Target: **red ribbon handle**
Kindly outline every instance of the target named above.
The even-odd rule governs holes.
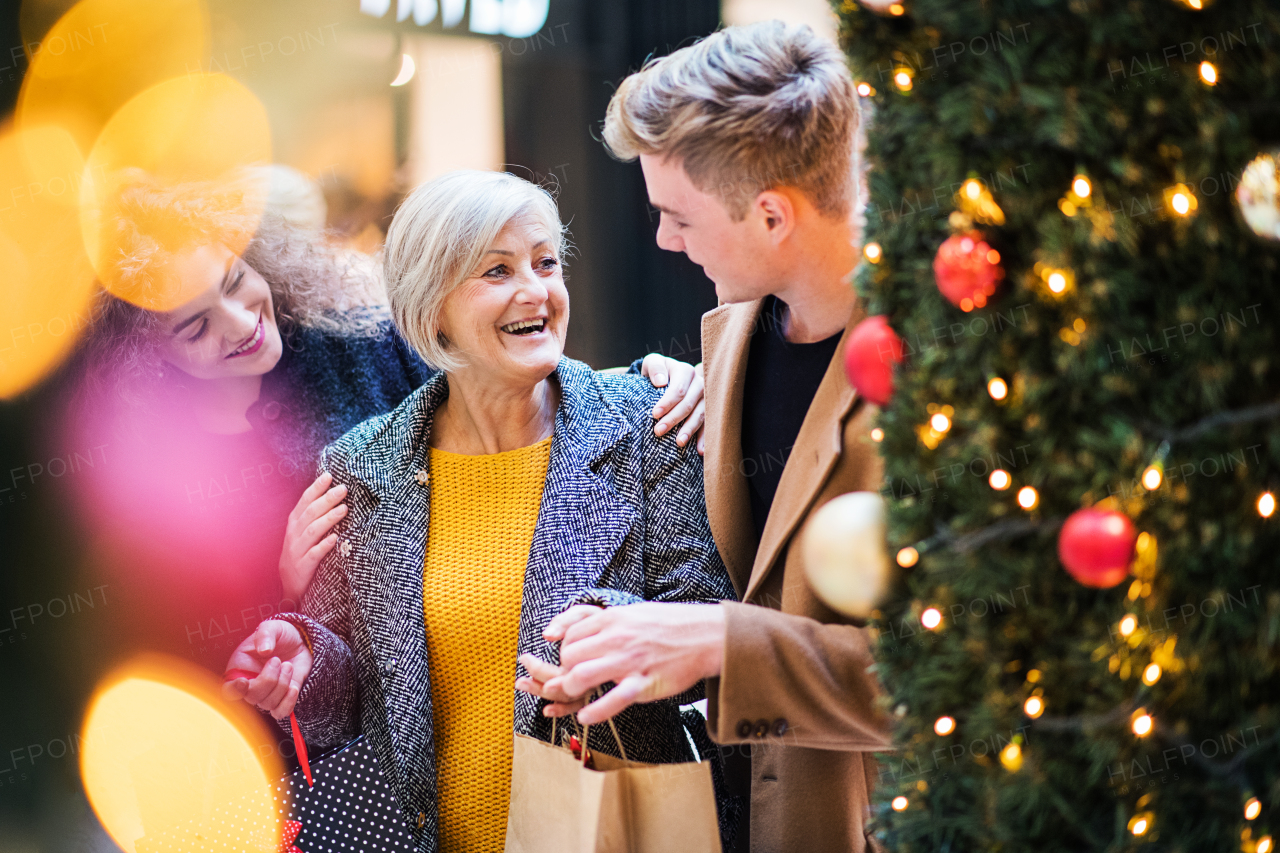
[[[299,763],[310,788],[315,787],[309,763],[307,748],[295,714],[291,711],[289,719],[292,737]],[[257,677],[258,673],[243,669],[231,669],[224,672],[224,681],[231,681],[241,678],[252,680]]]

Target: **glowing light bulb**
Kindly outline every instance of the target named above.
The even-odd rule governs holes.
[[[1040,697],[1032,696],[1025,701],[1023,708],[1026,715],[1034,719],[1039,717],[1044,712],[1044,702]]]
[[[964,185],[964,192],[969,199],[975,200],[979,198],[981,194],[981,185],[977,180],[969,179]]]
[[[1271,836],[1263,836],[1258,841],[1256,853],[1270,853],[1274,848]]]
[[[1171,204],[1176,213],[1180,215],[1186,215],[1190,209],[1189,197],[1184,193],[1178,192],[1173,194]]]
[[[1142,681],[1149,686],[1157,682],[1161,676],[1162,670],[1160,666],[1155,663],[1151,663],[1144,669]]]
[[[865,97],[869,97],[873,92],[872,88],[868,83],[862,82],[856,85],[857,91],[860,96]]]
[[[930,420],[930,425],[933,430],[940,433],[945,433],[950,429],[951,423],[950,419],[943,413],[937,413],[932,416]]]
[[[913,566],[918,562],[919,556],[919,552],[913,546],[907,546],[899,550],[896,556],[896,560],[899,565],[905,568]]]
[[[892,808],[896,811],[903,811],[908,807],[909,801],[905,796],[896,796],[891,802]]]
[[[1139,836],[1145,834],[1149,827],[1149,819],[1145,817],[1140,817],[1130,823],[1130,830],[1134,836]]]
[[[1258,817],[1262,809],[1262,805],[1258,798],[1254,797],[1245,803],[1244,811],[1244,815],[1247,820],[1253,820]]]
[[[889,11],[891,15],[900,16],[905,13],[905,7],[899,3],[894,3],[889,6]]]
[[[1001,257],[998,251],[994,249],[989,249],[986,254],[986,259],[989,264],[994,265],[999,263]]]
[[[878,427],[872,429],[870,433],[871,439],[876,442],[881,442],[884,437],[884,431]]]
[[[1207,84],[1211,86],[1216,85],[1218,78],[1217,68],[1211,62],[1203,61],[1199,67],[1199,72],[1202,80]]]
[[[1060,272],[1055,271],[1049,275],[1047,281],[1049,289],[1056,294],[1061,293],[1066,289],[1066,277]]]
[[[1140,737],[1144,737],[1152,731],[1153,725],[1153,721],[1150,714],[1142,713],[1133,719],[1132,726],[1133,732]]]
[[[895,85],[902,91],[909,91],[912,87],[912,78],[910,73],[904,69],[900,69],[895,73],[894,78]]]
[[[935,720],[934,729],[937,735],[944,736],[950,734],[955,728],[955,720],[949,716],[942,716]]]
[[[931,607],[925,610],[921,616],[921,622],[924,627],[931,630],[935,629],[941,624],[942,618],[940,611],[936,608]]]
[[[1007,384],[1001,377],[994,377],[988,382],[987,389],[989,394],[995,401],[1003,400],[1007,396],[1008,388]]]
[[[1011,743],[1000,752],[1000,759],[1003,766],[1011,772],[1015,772],[1021,767],[1023,759],[1020,747],[1016,743]]]
[[[1141,480],[1144,487],[1149,491],[1153,491],[1159,487],[1162,481],[1162,475],[1160,469],[1155,466],[1149,466],[1144,472]]]
[[[1188,4],[1191,8],[1199,10],[1203,8],[1203,0],[1188,0]]]
[[[1091,184],[1085,176],[1081,175],[1076,175],[1073,181],[1072,190],[1080,199],[1089,197],[1091,193]]]
[[[864,246],[863,252],[868,261],[874,264],[880,261],[882,254],[881,246],[875,242],[871,242]]]
[[[1264,518],[1269,518],[1274,514],[1276,507],[1276,500],[1273,494],[1269,491],[1264,493],[1258,498],[1256,506],[1260,516]]]
[[[1127,637],[1133,633],[1137,625],[1136,617],[1132,615],[1128,615],[1123,618],[1119,624],[1119,632],[1122,636]]]
[[[1006,490],[1011,484],[1011,477],[1008,472],[1002,469],[996,469],[989,477],[989,485],[996,490]]]
[[[1038,493],[1032,486],[1024,486],[1017,494],[1017,503],[1024,509],[1029,510],[1035,507],[1038,501]]]

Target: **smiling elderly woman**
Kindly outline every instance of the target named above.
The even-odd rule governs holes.
[[[323,563],[302,611],[263,622],[228,665],[260,673],[237,688],[248,700],[282,718],[294,708],[309,744],[321,748],[343,743],[363,730],[374,747],[423,850],[502,850],[504,842],[512,763],[512,731],[546,736],[547,722],[535,697],[515,690],[518,653],[555,657],[542,632],[552,618],[573,603],[624,604],[648,600],[700,603],[733,597],[732,587],[714,544],[704,507],[701,458],[670,435],[655,438],[649,416],[659,393],[639,376],[601,374],[562,355],[570,308],[562,271],[563,231],[553,199],[543,190],[510,174],[455,171],[417,189],[397,212],[388,235],[385,262],[392,315],[405,337],[427,362],[444,369],[393,411],[365,422],[325,450],[321,465],[349,489],[350,514],[339,526],[341,544]],[[634,706],[615,720],[628,757],[650,763],[694,760],[675,700]],[[598,747],[618,754],[606,737]]]

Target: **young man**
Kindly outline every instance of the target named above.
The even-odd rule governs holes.
[[[749,777],[750,818],[733,849],[814,853],[862,851],[869,794],[876,775],[874,752],[890,746],[868,635],[822,604],[808,585],[799,542],[808,518],[829,499],[848,491],[880,489],[883,468],[869,435],[875,408],[857,398],[841,369],[842,342],[865,313],[848,279],[857,262],[857,99],[841,53],[808,30],[772,23],[728,29],[652,63],[623,82],[609,105],[603,136],[612,153],[623,160],[640,159],[651,204],[662,213],[656,240],[663,249],[685,252],[714,282],[722,305],[703,318],[707,416],[705,486],[712,531],[743,603],[712,605],[650,603],[604,609],[573,607],[550,624],[547,638],[561,641],[561,667],[523,658],[532,676],[521,685],[554,701],[552,714],[578,710],[584,693],[610,680],[618,686],[578,714],[583,723],[598,723],[630,704],[678,694],[706,678],[711,736],[750,763],[727,761]]]

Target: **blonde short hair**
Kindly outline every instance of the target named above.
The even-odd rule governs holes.
[[[445,338],[439,327],[445,299],[472,273],[508,222],[521,215],[532,215],[547,229],[557,258],[562,258],[565,246],[565,233],[554,198],[544,189],[510,173],[467,170],[450,172],[416,188],[399,207],[388,231],[383,255],[386,287],[393,319],[404,338],[428,364],[445,371],[463,365],[462,359]]]
[[[854,141],[861,119],[851,76],[838,47],[816,36],[808,26],[791,27],[778,20],[745,26],[729,27],[664,57],[649,60],[640,71],[624,79],[608,105],[603,134],[607,149],[617,158],[628,162],[645,153],[677,158],[699,191],[718,196],[735,220],[743,219],[751,201],[761,192],[781,185],[799,188],[823,214],[838,218],[850,215],[854,200]]]

